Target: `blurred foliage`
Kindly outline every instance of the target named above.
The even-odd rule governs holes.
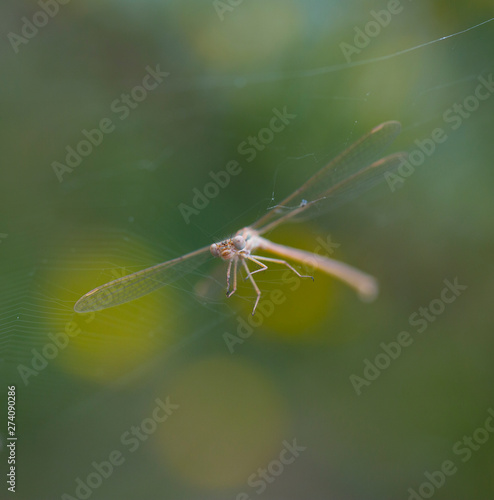
[[[448,459],[459,468],[434,494],[434,498],[494,498],[493,436],[463,463],[453,445],[483,426],[494,404],[492,350],[493,249],[492,215],[494,91],[474,106],[479,77],[492,75],[493,22],[474,27],[493,17],[492,2],[399,2],[403,9],[347,63],[341,48],[391,3],[310,0],[129,2],[110,0],[65,3],[42,27],[29,27],[45,2],[5,0],[0,7],[2,82],[0,254],[2,260],[0,371],[4,385],[17,385],[18,462],[18,498],[62,498],[63,493],[76,496],[76,485],[118,449],[125,459],[91,494],[96,498],[254,498],[258,495],[248,478],[280,456],[285,442],[295,440],[307,449],[278,476],[267,482],[264,497],[345,499],[406,498]],[[265,297],[278,290],[287,300],[250,316],[254,295],[249,283],[242,283],[236,297],[224,298],[225,264],[211,262],[166,289],[126,305],[88,316],[75,315],[72,305],[85,291],[114,278],[212,243],[251,223],[372,126],[390,119],[400,120],[404,130],[392,149],[413,151],[440,126],[448,137],[394,191],[385,182],[369,193],[310,224],[285,226],[269,235],[276,241],[312,251],[327,236],[340,245],[333,256],[379,277],[381,295],[374,304],[363,304],[339,282],[320,275],[291,287],[278,265],[257,276]],[[364,375],[365,359],[372,361],[405,330],[414,341],[357,396],[349,376]],[[276,107],[297,115],[250,163],[238,146],[268,124]],[[186,223],[179,209],[234,159],[242,170]],[[106,119],[114,126],[78,165],[57,178],[52,163],[66,163],[67,147],[74,148]],[[410,316],[440,298],[445,281],[457,279],[468,288],[429,321],[421,334]],[[151,420],[158,399],[179,405],[162,424]],[[169,72],[154,89],[138,93],[148,73]],[[238,335],[239,324],[252,326],[230,350],[224,334]],[[131,447],[124,437],[134,427],[150,430]],[[4,464],[6,425],[1,427]],[[473,109],[460,115],[455,103]],[[63,347],[46,349],[55,337]],[[453,128],[452,116],[462,117]]]

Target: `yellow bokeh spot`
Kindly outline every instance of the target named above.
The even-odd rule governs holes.
[[[262,294],[255,316],[251,317],[253,301],[242,301],[242,316],[247,324],[255,328],[261,327],[284,337],[299,340],[306,340],[311,331],[317,334],[317,328],[327,317],[335,314],[338,306],[338,287],[335,283],[335,279],[329,277],[320,271],[316,271],[307,264],[302,264],[292,261],[290,263],[302,274],[313,275],[314,281],[309,278],[301,278],[283,265],[272,263],[267,263],[269,270],[254,275]],[[326,237],[317,238],[301,225],[290,225],[278,230],[274,234],[273,240],[297,248],[333,257],[331,247],[323,248]],[[242,294],[246,296],[250,283],[242,284]],[[277,258],[274,255],[259,251],[259,254]],[[254,265],[249,263],[250,268],[254,269]]]
[[[261,466],[268,463],[280,450],[284,439],[290,438],[287,411],[278,390],[267,374],[250,364],[236,362],[226,357],[215,357],[199,361],[184,368],[168,390],[171,401],[180,407],[159,431],[163,452],[168,463],[191,486],[211,489],[247,486],[247,478]]]
[[[272,0],[268,3],[250,2],[246,1],[231,9],[219,14],[213,13],[210,3],[203,16],[186,17],[187,9],[184,3],[183,15],[180,19],[182,26],[197,54],[210,65],[223,69],[234,69],[269,61],[277,58],[301,37],[306,25],[306,14],[294,4],[281,0]]]
[[[73,239],[79,243],[77,255],[71,256],[70,264],[66,265],[62,271],[52,271],[48,278],[50,282],[58,284],[58,301],[67,303],[67,310],[61,321],[61,315],[47,320],[47,329],[62,343],[68,338],[68,344],[62,349],[54,361],[65,371],[86,379],[101,383],[112,381],[130,372],[155,355],[157,347],[165,345],[173,338],[170,332],[174,332],[173,300],[176,300],[171,291],[164,290],[160,292],[151,294],[137,301],[93,313],[77,314],[72,311],[73,305],[79,296],[102,284],[137,270],[136,262],[153,261],[148,248],[134,239],[94,231],[87,234],[74,236]],[[125,259],[114,257],[121,252],[126,255]],[[89,270],[80,271],[88,266]]]

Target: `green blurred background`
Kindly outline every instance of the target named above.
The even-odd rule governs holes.
[[[7,471],[7,385],[16,385],[17,499],[65,498],[228,499],[266,498],[385,499],[413,498],[410,487],[425,499],[494,499],[493,433],[482,429],[494,406],[492,349],[493,249],[493,91],[483,90],[484,101],[474,97],[481,77],[492,81],[494,22],[402,54],[398,53],[477,25],[493,17],[492,2],[404,1],[263,0],[235,1],[85,1],[53,6],[46,26],[29,28],[30,21],[45,24],[40,2],[4,0],[0,9],[2,82],[0,259],[1,263],[1,471]],[[317,273],[315,282],[286,283],[283,270],[274,265],[257,280],[264,293],[279,289],[286,301],[256,316],[256,326],[229,350],[224,334],[237,335],[238,324],[248,320],[254,294],[248,282],[228,301],[224,296],[225,266],[211,261],[171,286],[132,303],[92,315],[75,315],[72,304],[85,292],[112,279],[209,244],[252,222],[358,137],[381,121],[400,120],[404,129],[392,149],[412,151],[439,126],[448,137],[394,190],[386,182],[351,203],[306,224],[282,227],[269,235],[273,240],[314,251],[322,239],[340,244],[333,256],[379,277],[382,292],[376,302],[366,305],[340,283]],[[185,204],[233,159],[243,170],[186,224],[178,207]],[[65,161],[66,146],[74,147],[106,117],[115,127],[76,168],[58,178],[51,164]],[[276,107],[297,115],[250,163],[238,146],[268,124]],[[355,391],[350,375],[364,377],[364,368],[405,330],[413,340],[377,377]],[[127,112],[115,110],[115,102],[143,82],[148,66],[170,74]],[[340,44],[353,44],[356,28],[373,30],[378,30],[347,63]],[[467,286],[452,303],[440,302],[445,279]],[[432,303],[437,312],[421,331],[409,316]],[[305,449],[289,464],[279,466],[280,453],[293,440]],[[174,409],[164,423],[151,419],[159,401],[168,400]],[[426,486],[427,477],[450,459],[456,468],[451,476],[432,475],[437,486]],[[121,461],[98,475],[96,469],[120,452]],[[471,457],[456,443],[474,435]],[[384,26],[369,23],[382,9],[401,12],[381,16]],[[468,113],[452,109],[455,102],[473,109]],[[9,494],[3,482],[0,497]]]

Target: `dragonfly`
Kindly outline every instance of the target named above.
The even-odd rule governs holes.
[[[385,173],[397,169],[406,157],[406,153],[400,152],[382,157],[382,152],[399,134],[402,125],[396,121],[387,121],[377,126],[350,146],[317,172],[291,194],[252,224],[237,231],[233,236],[178,257],[119,278],[95,288],[84,295],[75,303],[74,310],[78,313],[92,312],[116,306],[139,298],[175,281],[184,275],[192,272],[212,256],[219,258],[227,263],[226,276],[226,296],[231,297],[237,290],[237,276],[241,265],[256,294],[252,315],[254,315],[262,294],[253,275],[267,270],[269,264],[278,264],[287,268],[301,278],[315,278],[300,273],[290,262],[301,264],[309,262],[314,270],[323,272],[339,280],[354,289],[363,301],[373,301],[378,295],[378,283],[374,277],[345,263],[322,255],[272,242],[263,236],[285,222],[303,221],[317,213],[322,213],[382,181]],[[260,250],[273,256],[257,255]],[[254,270],[249,269],[249,264],[257,266]]]

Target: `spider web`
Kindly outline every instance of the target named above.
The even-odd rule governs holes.
[[[446,128],[449,140],[407,178],[399,195],[391,191],[384,181],[376,198],[369,197],[343,215],[316,223],[329,225],[345,238],[345,251],[383,274],[391,293],[400,289],[403,263],[414,259],[399,242],[407,230],[391,239],[386,231],[398,218],[408,225],[407,212],[422,204],[424,222],[438,205],[447,213],[452,199],[478,226],[445,217],[444,227],[463,241],[480,241],[485,249],[492,243],[482,215],[491,210],[492,169],[484,168],[482,156],[492,145],[492,97],[462,122],[458,132],[447,127],[442,116],[456,102],[463,102],[492,70],[490,6],[451,24],[428,7],[408,2],[412,30],[401,13],[353,62],[343,64],[338,42],[352,40],[354,26],[364,26],[371,8],[352,10],[339,29],[329,16],[317,15],[316,28],[279,53],[273,45],[264,51],[278,54],[278,60],[266,60],[265,65],[212,63],[190,48],[199,39],[180,31],[189,17],[201,17],[182,10],[164,30],[160,20],[132,2],[113,2],[118,9],[104,15],[111,1],[99,6],[62,12],[15,54],[5,45],[0,53],[5,62],[6,88],[1,101],[7,118],[3,129],[2,218],[0,222],[0,254],[2,270],[0,285],[0,379],[19,388],[19,413],[26,442],[34,442],[41,433],[48,443],[58,426],[76,426],[81,414],[97,416],[96,407],[109,408],[113,395],[130,393],[138,406],[153,398],[146,387],[173,378],[176,368],[206,353],[227,353],[222,335],[236,326],[240,305],[251,305],[255,295],[247,283],[234,298],[225,299],[225,266],[207,262],[168,286],[138,301],[91,316],[74,314],[73,307],[78,298],[93,287],[226,238],[266,213],[353,141],[379,123],[396,118],[404,125],[396,150],[412,150],[437,127]],[[107,113],[113,98],[135,85],[153,53],[159,52],[171,74],[166,84],[140,104],[90,156],[59,184],[49,165],[84,128],[93,128]],[[298,117],[249,163],[237,153],[239,144],[269,125],[274,108],[286,105]],[[193,205],[194,188],[200,191],[233,159],[240,162],[241,171],[200,210]],[[409,303],[393,302],[393,314],[377,309],[376,330],[367,332],[375,340],[396,311],[409,310],[411,304],[430,300],[410,272]],[[60,486],[38,474],[40,450],[25,467],[35,478],[36,496],[50,498],[61,494]],[[282,362],[264,344],[247,341],[243,355],[278,366]],[[16,29],[29,6],[10,2],[2,19],[5,33]],[[81,467],[46,456],[48,465],[58,464],[68,492]],[[492,285],[482,283],[484,259],[467,269],[477,279],[477,299],[492,296]],[[37,356],[65,332],[80,329],[52,358]],[[460,252],[435,259],[441,272],[452,269],[467,258]],[[92,45],[103,55],[93,67],[72,48]],[[326,479],[315,474],[310,487],[316,498],[327,486]],[[339,14],[329,2],[306,2],[320,13]],[[260,286],[280,280],[280,270],[269,270],[257,281]],[[393,244],[397,250],[386,254],[392,271],[387,273],[377,255]],[[186,224],[177,207],[183,202],[197,211]],[[423,239],[433,247],[440,236],[424,229]],[[93,40],[88,42],[86,24],[98,20]],[[151,32],[157,42],[152,51],[141,46]],[[296,498],[296,488],[280,488],[282,498]],[[65,47],[60,44],[66,25],[74,27]],[[314,49],[331,45],[334,50],[324,58]],[[455,195],[460,186],[472,194],[468,200]],[[479,372],[490,370],[491,360],[479,361]],[[216,55],[228,49],[219,43],[209,49]],[[54,96],[61,87],[71,87],[68,96]],[[346,491],[339,496],[357,497],[361,492]],[[191,23],[196,29],[208,19],[204,17]],[[352,361],[342,352],[341,364]],[[390,492],[388,496],[402,496],[402,490]],[[202,9],[214,9],[208,1]],[[370,495],[380,497],[377,487]],[[71,52],[68,60],[61,49]]]

